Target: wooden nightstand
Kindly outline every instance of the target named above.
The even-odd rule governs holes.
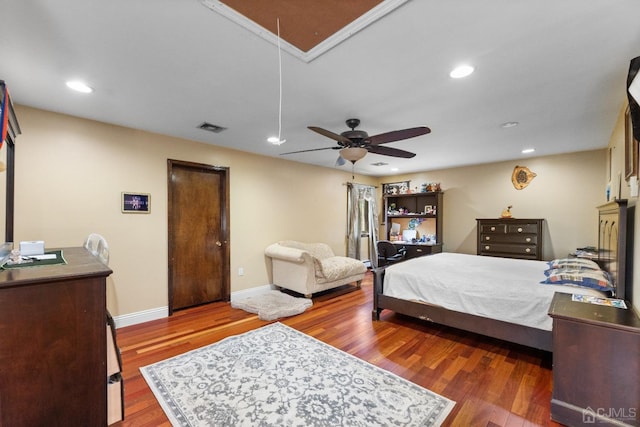
[[[551,419],[569,426],[588,425],[619,425],[640,426],[640,319],[627,302],[628,309],[572,301],[571,294],[555,293],[548,313],[553,319],[553,393],[551,403]]]

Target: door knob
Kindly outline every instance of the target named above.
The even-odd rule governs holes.
[[[216,241],[216,245],[219,247],[223,246],[222,245],[222,242],[218,241]]]

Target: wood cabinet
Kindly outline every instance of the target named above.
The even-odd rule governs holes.
[[[556,293],[550,307],[549,314],[553,319],[553,390],[551,404],[551,416],[553,420],[569,426],[595,425],[640,426],[640,382],[638,377],[640,370],[640,318],[631,308],[625,309],[572,301],[570,294]]]
[[[542,260],[543,254],[543,219],[501,219],[477,219],[477,254],[480,255],[527,259]]]
[[[106,278],[113,272],[84,248],[62,248],[67,264],[0,270],[0,426],[107,426],[107,382],[106,287]]]
[[[414,226],[418,233],[417,237],[419,238],[423,235],[435,236],[435,242],[431,241],[429,243],[437,243],[442,245],[443,241],[443,192],[439,191],[437,192],[431,192],[389,195],[384,195],[384,202],[386,233],[386,239],[390,240],[394,240],[391,235],[392,224],[399,224],[401,230],[399,238],[402,239],[402,232]]]

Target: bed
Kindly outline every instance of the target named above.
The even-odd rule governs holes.
[[[610,288],[597,289],[555,284],[556,277],[566,278],[566,270],[557,270],[558,265],[550,266],[548,262],[450,253],[442,253],[412,259],[386,267],[374,269],[374,290],[373,319],[378,321],[383,310],[391,310],[397,313],[547,351],[552,351],[551,320],[547,313],[554,292],[561,292],[600,296],[614,296],[621,299],[628,298],[627,261],[627,247],[633,247],[627,240],[627,204],[625,200],[618,200],[598,207],[599,219],[597,258],[595,268],[602,268],[610,280]],[[571,263],[571,259],[559,259],[555,261]],[[542,285],[541,281],[554,282]]]

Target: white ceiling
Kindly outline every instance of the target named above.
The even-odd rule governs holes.
[[[200,0],[1,0],[0,9],[2,20],[0,43],[0,79],[7,81],[14,103],[275,157],[284,152],[335,146],[333,141],[307,129],[310,124],[339,133],[346,130],[345,119],[361,118],[361,128],[371,135],[426,124],[433,133],[388,146],[418,153],[412,160],[369,154],[355,165],[356,173],[379,176],[522,158],[606,147],[625,96],[626,76],[630,59],[640,54],[640,0],[520,0],[450,1],[412,0],[367,26],[309,63],[282,52],[282,137],[288,141],[279,147],[268,144],[265,138],[278,134],[279,86],[278,47],[203,5]],[[283,156],[291,160],[334,168],[338,151],[328,150]],[[64,84],[69,79],[83,79],[96,90],[90,96],[69,91]],[[470,63],[477,69],[470,77],[454,81],[447,73],[459,63]],[[217,135],[196,128],[204,121],[228,128]],[[502,129],[501,122],[518,121],[518,127]],[[536,148],[535,154],[522,155],[522,148]],[[372,166],[381,160],[389,165]]]

